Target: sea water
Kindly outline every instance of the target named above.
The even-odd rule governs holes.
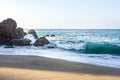
[[[22,46],[15,46],[15,48],[4,48],[4,46],[0,46],[0,54],[9,55],[32,55],[45,57],[52,58],[67,60],[69,61],[76,62],[91,64],[101,66],[111,67],[116,68],[120,68],[120,29],[83,29],[37,29],[36,31],[39,37],[46,36],[46,37],[50,42],[48,45],[54,45],[54,47],[56,47],[51,49],[46,47],[47,45],[46,45],[42,47],[28,46],[20,47]],[[27,35],[26,39],[27,38],[28,38],[32,40],[32,43],[30,44],[33,44],[35,40],[35,39],[31,37],[33,36]],[[56,36],[51,36],[51,35],[55,35]],[[29,30],[24,30],[27,31]]]

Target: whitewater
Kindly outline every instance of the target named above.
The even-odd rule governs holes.
[[[46,29],[40,30],[42,29],[37,29],[36,31],[39,37],[46,36],[46,37],[50,42],[49,44],[42,47],[36,47],[32,45],[31,46],[15,46],[15,48],[4,48],[4,46],[0,46],[0,54],[7,55],[24,55],[39,56],[51,58],[61,59],[70,61],[75,62],[85,63],[90,64],[101,66],[111,67],[116,68],[120,68],[120,29],[108,29],[110,30],[102,29],[77,29],[72,30],[70,29],[50,29]],[[32,41],[31,44],[33,44],[35,41],[34,37],[31,35],[27,35],[23,38],[27,38],[31,40]],[[49,46],[54,46],[55,48],[50,49]],[[55,35],[56,36],[51,36],[51,35]],[[29,30],[25,30],[26,32]]]

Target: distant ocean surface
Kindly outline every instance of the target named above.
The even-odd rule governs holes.
[[[47,45],[53,45],[56,47],[52,49],[47,48],[46,46],[42,47],[28,46],[23,47],[19,46],[17,46],[14,48],[9,48],[5,49],[4,46],[0,46],[0,54],[9,55],[35,55],[44,57],[60,59],[76,62],[91,64],[95,65],[111,67],[116,68],[120,68],[120,29],[72,29],[37,29],[36,31],[39,36],[39,37],[48,35],[46,37],[50,42],[51,43]],[[56,35],[54,36],[48,36],[49,35]],[[29,30],[24,30],[27,31]],[[29,38],[31,38],[30,36]]]

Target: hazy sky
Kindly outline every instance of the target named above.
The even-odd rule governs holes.
[[[12,18],[16,20],[18,24],[19,27],[27,28],[31,28],[50,29],[66,29],[80,29],[101,28],[119,28],[120,30],[120,0],[0,0],[0,21],[7,18]]]

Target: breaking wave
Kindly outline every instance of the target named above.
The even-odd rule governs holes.
[[[100,54],[109,54],[116,55],[120,55],[120,46],[114,44],[106,43],[100,43],[88,42],[84,42],[84,41],[79,43],[67,41],[68,42],[61,42],[57,43],[57,46],[60,48],[70,50],[80,51],[84,51],[85,53]]]

